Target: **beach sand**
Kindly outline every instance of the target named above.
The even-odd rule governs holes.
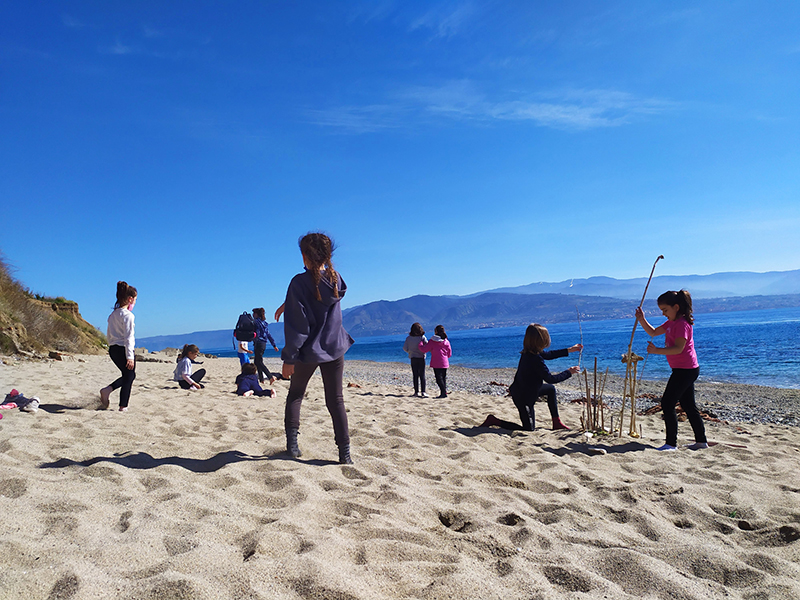
[[[238,360],[203,358],[208,374],[204,391],[183,391],[171,379],[175,358],[153,353],[151,362],[139,362],[129,412],[98,411],[98,390],[118,375],[107,356],[65,356],[63,361],[6,359],[0,366],[0,393],[14,388],[43,402],[38,413],[1,410],[0,434],[0,599],[297,599],[470,598],[493,599],[800,599],[800,429],[776,424],[708,423],[708,436],[718,445],[702,451],[657,452],[664,436],[660,415],[641,417],[643,438],[609,438],[598,441],[606,455],[589,455],[578,431],[580,406],[564,402],[559,409],[571,431],[510,432],[478,426],[490,412],[508,421],[519,418],[508,397],[459,390],[458,369],[449,374],[453,391],[447,399],[410,397],[411,368],[347,362],[345,381],[361,386],[345,389],[355,465],[340,466],[318,374],[312,380],[301,417],[301,459],[293,460],[284,453],[283,408],[288,382],[276,382],[277,398],[238,398],[232,393]],[[689,423],[679,424],[679,443],[692,442]],[[536,405],[540,424],[549,425],[545,404]],[[714,401],[725,404],[724,385]]]

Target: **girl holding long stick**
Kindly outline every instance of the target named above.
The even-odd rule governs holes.
[[[649,341],[647,350],[648,354],[659,354],[667,356],[672,372],[662,397],[661,403],[666,429],[666,443],[657,449],[663,451],[673,451],[677,449],[677,435],[678,423],[675,407],[680,403],[690,421],[695,437],[695,443],[688,446],[692,451],[708,447],[703,420],[695,404],[694,383],[699,375],[699,366],[693,342],[693,322],[691,294],[686,290],[664,292],[657,299],[659,308],[668,321],[657,327],[653,327],[646,319],[640,306],[636,310],[636,318],[650,337],[665,334],[665,347],[658,347]]]

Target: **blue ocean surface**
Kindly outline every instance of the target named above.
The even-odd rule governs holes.
[[[800,308],[699,314],[695,315],[694,338],[701,372],[700,381],[744,383],[784,388],[800,388]],[[598,361],[598,370],[624,375],[626,366],[619,359],[627,351],[634,325],[634,318],[622,320],[586,321],[546,325],[552,337],[552,349],[563,348],[581,342],[581,329],[584,348],[580,366],[593,369],[595,356]],[[525,326],[447,332],[454,352],[450,364],[476,368],[516,368],[525,330]],[[382,362],[408,362],[408,357],[402,349],[406,334],[358,338],[346,355],[346,359]],[[637,326],[633,346],[633,351],[647,358],[644,368],[644,379],[666,379],[671,373],[665,356],[645,354],[649,336]],[[559,371],[578,363],[579,355],[575,352],[567,357],[548,362],[552,371]],[[233,348],[205,351],[227,356],[235,356]],[[665,321],[662,316],[648,316],[648,320],[656,327]],[[664,336],[653,338],[655,345],[664,346]],[[433,326],[429,326],[428,337],[432,334]],[[276,355],[272,350],[267,356]]]

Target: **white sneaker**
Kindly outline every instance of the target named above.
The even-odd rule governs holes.
[[[665,444],[660,447],[656,450],[663,451],[676,451],[678,447]]]
[[[20,406],[20,410],[26,412],[30,412],[32,413],[38,411],[40,403],[38,398],[34,397],[29,403],[21,407]]]
[[[420,395],[420,397],[425,398],[429,398],[429,395],[427,393],[423,392]]]

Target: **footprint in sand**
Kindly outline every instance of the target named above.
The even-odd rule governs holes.
[[[80,587],[80,582],[78,576],[74,574],[70,574],[60,577],[54,584],[46,600],[68,600],[75,597]]]
[[[18,498],[24,495],[27,490],[27,482],[21,478],[9,478],[7,479],[0,480],[0,495],[10,498]]]
[[[578,573],[571,572],[562,567],[554,565],[550,565],[543,568],[543,573],[545,577],[551,584],[569,592],[575,592],[588,593],[592,588],[590,581],[588,578]]]
[[[133,511],[124,511],[120,516],[116,528],[120,533],[126,532],[130,527],[130,519],[133,515]]]

